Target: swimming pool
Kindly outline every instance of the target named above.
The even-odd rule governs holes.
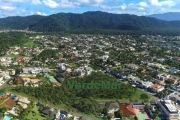
[[[2,93],[0,93],[0,96],[4,96],[4,94]]]
[[[11,117],[10,116],[6,116],[5,115],[4,120],[11,120]]]

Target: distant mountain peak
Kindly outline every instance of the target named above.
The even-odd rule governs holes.
[[[158,19],[168,21],[175,21],[180,20],[180,12],[167,12],[169,13],[155,14],[150,15],[147,17],[152,17]]]

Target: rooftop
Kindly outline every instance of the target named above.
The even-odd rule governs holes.
[[[158,90],[162,88],[164,88],[164,87],[158,84],[155,84],[151,86],[153,89]]]
[[[130,104],[120,104],[120,108],[122,111],[122,115],[124,116],[128,116],[135,115],[135,112],[132,105]]]

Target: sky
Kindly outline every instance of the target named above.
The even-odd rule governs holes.
[[[102,11],[112,13],[121,14],[125,13],[129,14],[142,15],[148,15],[161,13],[172,12],[180,12],[180,0],[0,0],[0,18],[2,18],[10,16],[25,16],[32,15],[36,14],[45,16],[62,12],[65,13],[82,13],[88,11]]]

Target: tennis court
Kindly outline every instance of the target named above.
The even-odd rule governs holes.
[[[146,115],[146,111],[145,113],[144,110],[135,109],[135,113],[137,118],[139,119],[137,120],[150,120],[147,114]]]

